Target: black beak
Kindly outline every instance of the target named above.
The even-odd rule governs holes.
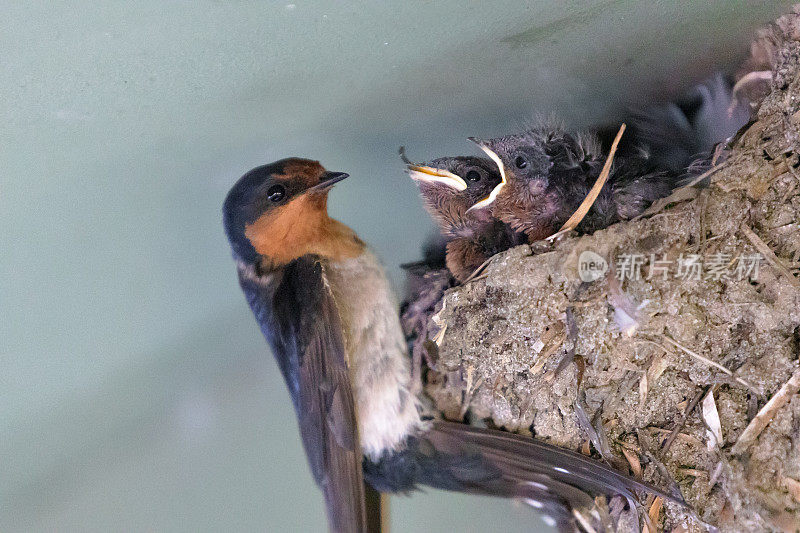
[[[342,172],[333,172],[327,171],[320,177],[320,183],[308,189],[308,191],[318,191],[327,190],[337,183],[343,180],[349,176],[349,174]]]

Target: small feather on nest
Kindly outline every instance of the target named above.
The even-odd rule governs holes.
[[[708,451],[723,445],[723,439],[721,423],[714,397],[714,389],[712,388],[705,397],[702,404],[702,413],[703,419],[707,428],[706,433],[708,439],[707,444]]]

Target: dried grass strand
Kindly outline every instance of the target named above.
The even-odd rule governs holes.
[[[612,144],[607,158],[601,172],[594,185],[576,211],[564,224],[558,232],[549,238],[552,238],[558,235],[573,229],[582,221],[594,203],[609,176],[614,157],[617,147],[626,128],[626,124],[622,123],[620,128]]]
[[[778,410],[786,404],[791,398],[795,394],[800,390],[800,369],[797,369],[792,376],[764,406],[750,422],[731,449],[731,454],[740,454],[748,449],[749,447],[769,424]]]
[[[800,282],[780,261],[772,250],[750,227],[743,223],[740,225],[740,229],[743,233],[753,245],[776,270],[785,277],[794,288],[800,289]]]
[[[717,369],[730,376],[736,381],[751,390],[756,391],[755,386],[747,381],[735,375],[733,371],[724,366],[701,355],[680,344],[664,334],[662,338],[670,344],[678,348],[688,355],[689,355],[702,362]]]

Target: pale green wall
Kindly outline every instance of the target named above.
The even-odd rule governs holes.
[[[539,111],[556,111],[577,126],[613,116],[622,106],[672,94],[720,65],[729,65],[746,51],[752,28],[774,16],[786,2],[550,1],[461,3],[447,0],[360,3],[223,1],[54,2],[0,0],[0,466],[0,531],[307,531],[322,528],[322,501],[307,472],[285,390],[239,290],[219,221],[220,204],[230,184],[250,167],[289,155],[316,157],[327,166],[353,175],[332,194],[331,210],[377,248],[399,284],[398,263],[413,259],[429,225],[395,152],[404,143],[412,159],[471,151],[466,135],[491,136],[516,128]],[[519,505],[433,493],[392,501],[395,531],[522,531],[539,524],[532,513]]]

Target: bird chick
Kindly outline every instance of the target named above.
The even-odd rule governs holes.
[[[492,214],[515,229],[524,232],[530,243],[553,235],[576,210],[600,175],[605,159],[598,139],[592,134],[572,134],[559,125],[543,124],[520,133],[483,141],[471,139],[493,159],[501,172],[501,182],[487,197],[476,204],[471,210],[490,209]],[[672,187],[659,173],[654,173],[646,166],[646,159],[633,155],[617,159],[606,184],[586,216],[576,229],[581,232],[590,232],[642,211],[641,205],[669,193]]]
[[[426,209],[437,224],[442,235],[447,239],[446,250],[446,265],[457,281],[463,282],[492,255],[524,242],[524,238],[486,210],[469,211],[473,205],[487,196],[502,180],[495,164],[489,159],[471,156],[437,158],[428,165],[407,164],[409,176],[417,183]]]
[[[677,187],[700,174],[710,166],[712,148],[732,136],[748,119],[741,109],[730,115],[733,98],[731,86],[720,74],[694,88],[690,105],[680,106],[674,103],[654,106],[634,114],[628,122],[631,126],[616,152],[608,179],[591,208],[576,230],[587,234],[619,221],[632,218],[644,212],[655,200],[667,196]],[[577,209],[597,179],[608,156],[610,142],[601,142],[597,134],[588,132],[570,133],[559,123],[550,121],[541,123],[521,133],[483,141],[472,138],[496,163],[501,173],[501,182],[487,197],[476,204],[473,210],[489,208],[493,215],[526,234],[530,243],[553,235]]]

